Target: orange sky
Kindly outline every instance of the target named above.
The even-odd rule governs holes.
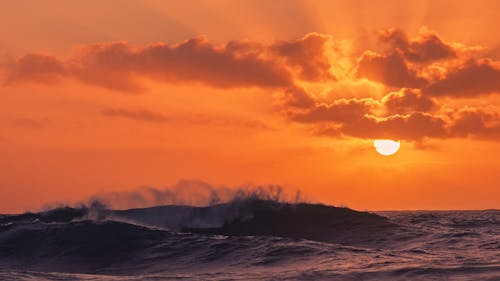
[[[248,183],[281,185],[290,190],[300,189],[309,200],[371,210],[392,209],[474,209],[499,208],[500,188],[500,144],[500,38],[496,32],[500,4],[496,1],[284,1],[45,1],[2,1],[0,33],[0,213],[21,211],[59,202],[75,202],[100,193],[129,191],[141,186],[168,187],[183,179],[201,180],[216,186],[236,187]],[[401,139],[401,150],[388,158],[377,154],[371,145],[375,138]]]

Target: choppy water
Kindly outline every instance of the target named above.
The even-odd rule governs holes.
[[[0,216],[0,280],[500,280],[500,211],[455,211],[381,212],[376,215],[345,209],[306,204],[290,205],[264,201],[200,208],[175,206],[123,211],[63,209],[45,213],[14,216]]]

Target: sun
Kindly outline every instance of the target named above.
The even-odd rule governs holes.
[[[378,153],[384,156],[389,156],[395,154],[400,148],[400,143],[401,142],[388,139],[376,139],[373,144],[375,148]]]

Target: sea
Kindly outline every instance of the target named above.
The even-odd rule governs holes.
[[[143,281],[178,280],[417,280],[500,280],[500,210],[462,211],[402,211],[364,212],[319,204],[278,202],[267,200],[248,199],[202,207],[173,205],[123,210],[111,210],[102,206],[64,207],[39,212],[0,216],[0,280],[44,281],[49,280],[139,280]]]

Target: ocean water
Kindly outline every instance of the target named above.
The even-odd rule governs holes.
[[[62,208],[40,213],[29,213],[20,215],[0,216],[0,280],[500,280],[500,210],[472,211],[413,211],[366,213],[343,208],[309,204],[289,204],[257,200],[247,200],[208,207],[167,206],[119,211],[88,208]]]

